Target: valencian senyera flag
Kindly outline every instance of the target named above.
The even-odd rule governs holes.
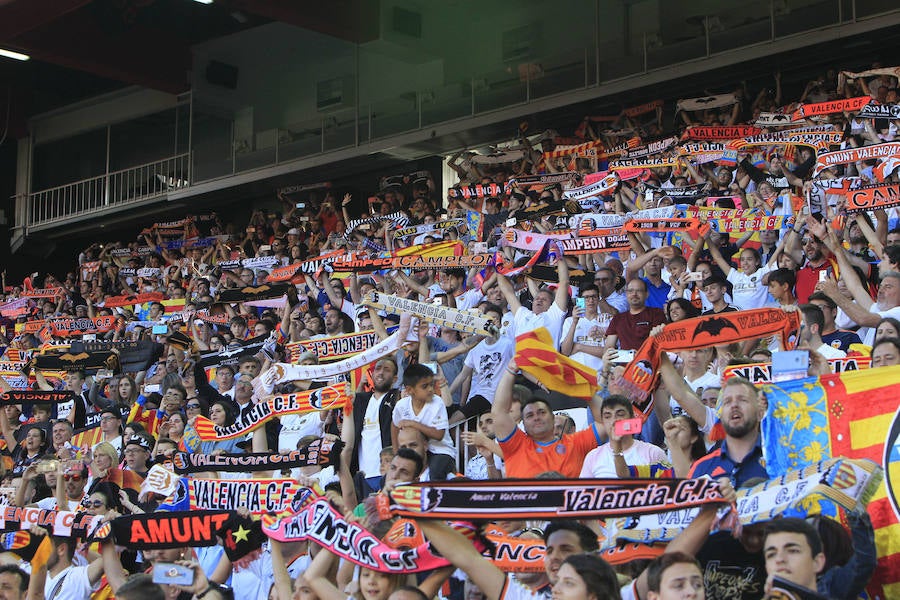
[[[863,458],[872,460],[883,466],[885,480],[869,503],[868,510],[875,532],[877,551],[877,566],[867,590],[870,598],[900,598],[900,473],[900,365],[858,371],[832,374],[761,386],[768,400],[767,413],[761,424],[767,470],[772,477],[833,457]]]
[[[534,376],[549,389],[576,398],[591,399],[597,388],[597,372],[556,351],[549,331],[544,327],[516,336],[516,365],[524,372]]]

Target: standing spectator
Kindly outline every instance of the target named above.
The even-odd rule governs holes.
[[[628,303],[628,310],[615,315],[610,322],[604,344],[605,348],[618,348],[624,350],[636,350],[649,335],[652,328],[665,322],[665,315],[661,309],[646,306],[646,302],[649,295],[647,285],[643,279],[636,278],[629,281],[626,285],[625,290]]]
[[[507,478],[530,478],[547,471],[556,471],[573,478],[579,475],[585,455],[601,443],[603,437],[598,425],[602,421],[601,408],[602,400],[598,393],[590,403],[594,422],[586,429],[559,439],[554,436],[554,415],[548,403],[544,400],[533,397],[523,402],[521,410],[523,429],[519,428],[510,413],[514,375],[514,362],[510,361],[498,388],[492,411],[496,436],[504,455]]]

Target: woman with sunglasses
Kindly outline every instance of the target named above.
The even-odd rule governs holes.
[[[82,504],[84,509],[89,515],[98,516],[104,516],[116,507],[118,499],[118,493],[114,497],[111,491],[107,489],[112,484],[96,485],[94,490],[90,492],[87,498]]]

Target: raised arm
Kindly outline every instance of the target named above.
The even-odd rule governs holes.
[[[557,263],[558,267],[558,272],[559,284],[556,290],[555,297],[555,303],[560,310],[565,313],[568,309],[569,297],[569,266],[564,256],[560,258]]]
[[[509,413],[512,402],[513,385],[515,380],[515,373],[516,367],[514,358],[508,362],[505,371],[499,382],[495,393],[495,397],[491,412],[494,420],[494,428],[497,439],[505,439],[511,435],[516,427],[516,423]]]
[[[726,276],[727,277],[730,273],[732,269],[731,265],[723,256],[720,249],[716,244],[708,243],[707,246],[713,259]]]
[[[510,311],[515,315],[522,306],[516,294],[511,281],[506,276],[499,276],[497,282],[499,287],[510,308]]]
[[[706,408],[681,375],[677,371],[666,353],[662,352],[660,358],[660,375],[667,390],[678,403],[698,425],[702,429],[706,426],[707,417]]]
[[[460,533],[451,529],[447,525],[437,521],[425,520],[418,520],[417,524],[426,537],[443,556],[448,558],[454,566],[464,571],[472,582],[476,584],[487,598],[499,598],[506,582],[506,575],[490,561],[482,556],[474,546],[471,541]]]

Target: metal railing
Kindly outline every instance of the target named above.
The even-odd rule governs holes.
[[[123,206],[130,205],[165,196],[168,191],[189,186],[191,181],[190,164],[190,153],[185,153],[157,161],[113,172],[57,187],[30,193],[27,224],[29,228],[57,223]]]

